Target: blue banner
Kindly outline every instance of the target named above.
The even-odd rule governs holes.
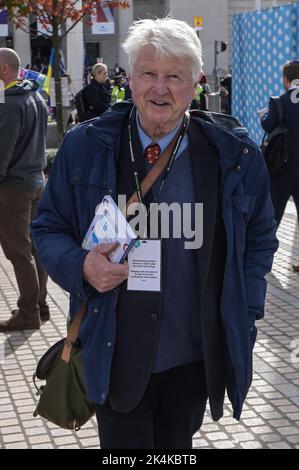
[[[299,59],[299,3],[282,6],[233,16],[233,34],[232,43],[233,49],[232,72],[233,78],[232,101],[233,113],[249,131],[250,137],[260,144],[263,135],[263,131],[260,125],[260,120],[257,110],[268,106],[269,96],[277,96],[284,92],[282,81],[282,65],[289,60]]]

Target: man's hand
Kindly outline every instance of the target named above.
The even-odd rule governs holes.
[[[114,243],[112,244],[101,244],[97,246],[89,252],[84,261],[83,268],[83,275],[84,279],[98,291],[103,293],[111,290],[128,278],[129,271],[127,263],[121,264],[111,262],[108,258],[108,254],[115,250],[119,243]]]

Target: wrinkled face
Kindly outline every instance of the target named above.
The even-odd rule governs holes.
[[[106,81],[107,77],[107,69],[102,69],[104,70],[97,71],[94,76],[94,79],[99,83],[104,83]]]
[[[140,52],[134,65],[129,80],[130,87],[132,91],[132,98],[139,112],[141,127],[152,137],[160,138],[174,128],[179,123],[193,98],[196,84],[192,76],[191,62],[187,59],[173,56],[169,56],[161,58],[157,57],[155,50],[152,46],[145,46]]]

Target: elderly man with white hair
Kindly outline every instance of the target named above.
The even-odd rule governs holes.
[[[255,320],[264,316],[265,273],[270,270],[277,243],[266,170],[257,146],[240,131],[235,135],[187,111],[202,73],[201,44],[193,29],[183,21],[165,18],[140,20],[134,23],[123,46],[129,57],[129,80],[133,102],[118,103],[96,120],[79,126],[68,133],[59,151],[33,227],[33,232],[40,257],[53,279],[71,294],[70,315],[72,320],[83,303],[87,306],[80,332],[87,397],[95,403],[102,448],[192,448],[192,436],[201,426],[208,398],[214,421],[221,418],[226,390],[231,401],[235,418],[239,419],[252,378],[252,351],[256,336]],[[106,194],[116,201],[118,196],[125,195],[128,201],[128,219],[133,223],[134,207],[145,207],[148,215],[147,238],[140,240],[129,255],[128,263],[112,263],[108,257],[117,245],[102,243],[89,251],[82,248],[82,241],[93,218],[95,210]],[[158,204],[169,208],[169,233],[163,232],[164,217],[152,218]],[[182,229],[186,220],[178,222],[179,210],[186,207],[194,230],[190,237]],[[200,203],[204,210],[202,219],[198,217]],[[203,243],[194,243],[201,234]]]

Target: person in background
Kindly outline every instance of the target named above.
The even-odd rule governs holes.
[[[231,115],[232,111],[232,75],[228,73],[227,75],[220,80],[220,90],[223,95],[224,99],[222,101],[222,112]]]
[[[202,73],[201,43],[194,30],[186,22],[169,18],[141,20],[133,23],[123,46],[129,57],[129,79],[133,101],[117,103],[99,119],[76,127],[67,134],[55,160],[38,215],[31,228],[41,259],[52,278],[70,294],[70,315],[72,320],[81,306],[87,307],[80,333],[87,397],[95,403],[101,447],[105,449],[191,449],[193,435],[201,427],[208,398],[213,419],[218,421],[223,415],[224,397],[227,390],[235,418],[240,419],[243,404],[252,380],[252,352],[256,337],[255,321],[263,317],[266,285],[265,274],[270,270],[277,243],[266,168],[257,145],[248,138],[245,131],[229,132],[187,112]],[[169,214],[167,234],[159,232],[160,223],[151,223],[147,240],[142,240],[132,254],[137,263],[143,258],[142,269],[154,262],[160,277],[159,282],[152,284],[150,275],[139,290],[134,289],[136,280],[126,264],[110,263],[108,256],[117,244],[100,244],[90,251],[82,249],[82,241],[94,217],[95,209],[108,193],[116,202],[119,196],[139,202],[149,211],[153,202],[181,209],[188,203],[192,221],[196,221],[197,203],[203,204],[203,218],[196,227],[203,230],[202,244],[186,246],[187,235],[175,233],[176,217]],[[151,179],[158,161],[164,157],[168,165],[145,195],[140,186],[146,175]],[[163,244],[162,257],[158,256],[157,244]]]
[[[285,210],[286,204],[292,195],[296,207],[298,222],[299,220],[299,134],[298,130],[299,120],[299,60],[287,61],[283,66],[282,73],[282,79],[285,91],[279,98],[282,105],[283,117],[288,132],[292,153],[290,160],[286,163],[278,173],[274,175],[270,175],[270,191],[275,213],[275,218],[279,226]],[[260,110],[261,120],[261,124],[264,130],[269,133],[275,129],[279,123],[279,117],[277,107],[275,104],[275,99],[270,98],[268,109]],[[299,265],[293,265],[293,269],[299,272]]]
[[[0,241],[4,254],[12,263],[19,292],[17,307],[8,319],[0,322],[0,331],[5,332],[40,328],[40,320],[45,321],[50,319],[49,307],[46,300],[46,294],[47,275],[39,261],[30,234],[30,224],[36,213],[36,209],[44,189],[45,181],[43,170],[46,166],[45,150],[46,146],[47,112],[47,107],[41,95],[37,92],[38,86],[37,82],[26,80],[18,80],[18,74],[20,63],[20,59],[17,53],[11,49],[0,48],[0,79],[5,83],[5,102],[0,104],[0,147],[1,151],[0,166]]]
[[[117,102],[122,101],[125,99],[125,88],[123,85],[125,81],[125,77],[122,75],[118,75],[114,77],[114,85],[112,89],[111,98],[111,103],[114,104]]]
[[[84,94],[86,110],[86,115],[85,120],[91,119],[99,116],[105,112],[109,108],[111,104],[111,90],[107,84],[108,75],[107,68],[106,64],[100,63],[96,63],[92,68],[91,73],[92,77],[90,82],[85,89],[85,94]]]
[[[113,71],[113,72],[115,76],[120,75],[126,76],[126,71],[121,67],[120,67],[118,63],[115,63],[115,65]]]
[[[208,96],[211,92],[211,88],[207,81],[207,78],[205,74],[203,73],[199,83],[200,84],[202,88],[202,92],[200,95],[200,106],[199,104],[200,109],[204,111],[208,111]]]

